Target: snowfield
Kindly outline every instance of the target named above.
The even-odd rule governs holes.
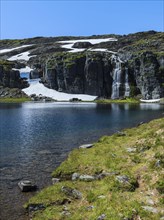
[[[29,87],[22,90],[24,92],[28,95],[36,94],[38,96],[40,95],[52,98],[53,99],[59,101],[68,101],[73,98],[77,98],[82,100],[85,101],[93,101],[97,96],[86,95],[82,94],[71,94],[59,92],[55,90],[47,88],[43,84],[38,82],[40,80],[31,80],[29,81],[30,85]]]
[[[9,61],[22,60],[28,61],[30,58],[35,56],[37,55],[29,56],[30,52],[28,51],[26,52],[24,52],[13,56],[8,59]]]
[[[94,45],[97,44],[104,42],[113,41],[117,41],[117,39],[115,38],[107,38],[103,39],[84,39],[76,40],[60,41],[56,42],[64,45],[61,45],[61,47],[66,49],[70,49],[69,53],[70,52],[74,52],[72,53],[79,52],[83,52],[84,50],[88,50],[86,49],[81,49],[71,47],[75,44],[73,43],[80,42],[89,42]]]
[[[25,45],[13,48],[9,49],[4,49],[0,50],[0,54],[3,53],[11,52],[11,51],[23,48],[28,47],[34,45],[32,44],[30,45]]]

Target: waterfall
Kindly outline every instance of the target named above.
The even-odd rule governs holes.
[[[129,97],[130,93],[130,89],[128,75],[128,69],[126,66],[125,73],[125,90],[124,97]]]
[[[113,54],[112,58],[115,63],[115,66],[116,64],[114,71],[113,69],[112,79],[113,77],[112,89],[112,93],[111,98],[114,99],[120,98],[119,97],[119,91],[121,83],[121,62],[123,62],[119,59],[116,59],[118,58],[114,55]]]

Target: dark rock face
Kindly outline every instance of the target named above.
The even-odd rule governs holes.
[[[136,95],[141,94],[144,99],[154,99],[159,98],[163,96],[163,89],[162,85],[163,81],[161,72],[160,71],[160,64],[155,54],[149,52],[145,52],[138,56],[128,60],[126,60],[126,54],[121,61],[119,55],[112,55],[108,53],[90,53],[82,53],[81,55],[77,55],[77,57],[71,57],[70,53],[60,58],[60,60],[54,60],[54,64],[53,68],[47,70],[44,78],[44,82],[47,87],[60,91],[75,94],[85,94],[94,95],[100,97],[110,98],[114,99],[118,98],[122,98]],[[127,55],[132,58],[132,55]]]
[[[147,53],[143,53],[140,57],[140,59],[136,59],[134,65],[134,74],[136,81],[136,83],[141,92],[142,96],[146,99],[157,99],[161,97],[162,97],[163,94],[161,82],[162,82],[161,76],[159,70],[160,65],[159,64],[156,58],[152,53],[148,52]]]
[[[0,86],[12,88],[20,88],[20,89],[25,87],[27,86],[27,82],[23,81],[20,77],[20,75],[19,71],[11,70],[12,69],[5,70],[3,66],[0,66]]]
[[[93,45],[89,42],[76,42],[75,44],[74,42],[73,48],[88,48],[92,46]]]

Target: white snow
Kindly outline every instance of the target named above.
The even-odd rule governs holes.
[[[110,51],[107,49],[101,48],[98,48],[94,49],[88,49],[88,51],[99,52],[104,52],[116,54],[117,52]]]
[[[68,101],[73,98],[77,98],[82,100],[85,101],[92,101],[97,97],[95,96],[80,94],[71,94],[59,92],[55,90],[47,88],[43,84],[38,82],[38,80],[30,80],[30,85],[29,87],[22,90],[23,91],[28,95],[36,94],[38,97],[41,93],[42,96],[46,96],[54,99],[58,101]]]
[[[117,39],[115,38],[107,38],[103,39],[86,39],[74,40],[62,41],[58,41],[58,43],[64,44],[62,45],[61,46],[61,47],[66,49],[70,49],[69,53],[70,52],[83,52],[83,51],[88,49],[83,48],[77,49],[79,48],[75,48],[71,47],[75,44],[73,43],[80,42],[89,42],[94,45],[99,43],[111,41],[117,41]]]
[[[103,39],[86,39],[72,40],[62,41],[58,41],[58,43],[73,43],[73,44],[77,42],[90,42],[92,44],[96,44],[109,41],[117,41],[117,39],[115,38],[107,38]]]
[[[8,59],[9,61],[22,60],[28,61],[30,58],[35,56],[37,55],[29,56],[30,52],[28,51],[21,53],[13,56]]]
[[[3,53],[5,53],[15,50],[26,47],[32,46],[33,44],[29,45],[25,45],[13,48],[9,49],[4,49],[0,50],[0,54]]]
[[[153,103],[160,102],[160,99],[150,99],[148,100],[140,99],[141,102],[148,103]]]
[[[24,67],[26,68],[22,68],[18,69],[14,68],[11,70],[17,70],[21,73],[28,73],[33,70],[33,69],[28,66]]]

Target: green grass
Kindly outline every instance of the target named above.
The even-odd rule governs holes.
[[[133,104],[141,102],[137,99],[133,98],[127,98],[123,99],[114,99],[116,100],[108,99],[97,100],[94,102],[102,104],[115,103],[135,103]]]
[[[121,136],[117,134],[102,137],[97,143],[94,143],[94,147],[89,149],[76,149],[71,152],[68,157],[52,174],[53,177],[57,177],[61,179],[61,181],[52,186],[50,186],[40,192],[35,196],[31,198],[25,206],[27,208],[29,204],[36,204],[40,203],[44,204],[45,209],[33,213],[33,220],[51,220],[49,219],[60,220],[66,219],[71,220],[96,220],[100,215],[105,214],[107,219],[120,220],[125,218],[127,219],[158,220],[162,217],[163,197],[163,179],[161,175],[163,167],[154,165],[152,166],[152,160],[154,164],[159,160],[163,161],[164,139],[164,118],[154,120],[147,124],[140,125],[139,127],[124,130],[125,136]],[[72,182],[71,178],[72,174],[76,172],[80,174],[97,175],[103,172],[114,172],[114,173],[102,179],[89,182],[77,180]],[[61,189],[63,185],[78,190],[82,193],[82,199],[78,200],[64,194]],[[127,175],[130,183],[122,184],[115,178],[119,175]],[[157,209],[159,213],[152,213],[143,209],[142,206],[151,206]],[[147,201],[148,199],[153,201],[155,205],[150,205]],[[136,150],[132,152],[128,152],[127,148],[132,148]],[[69,199],[69,203],[64,203],[65,199]],[[69,215],[64,215],[63,210],[69,210],[65,213]]]
[[[24,97],[22,98],[0,98],[0,103],[20,103],[28,101],[31,101],[31,98]]]

